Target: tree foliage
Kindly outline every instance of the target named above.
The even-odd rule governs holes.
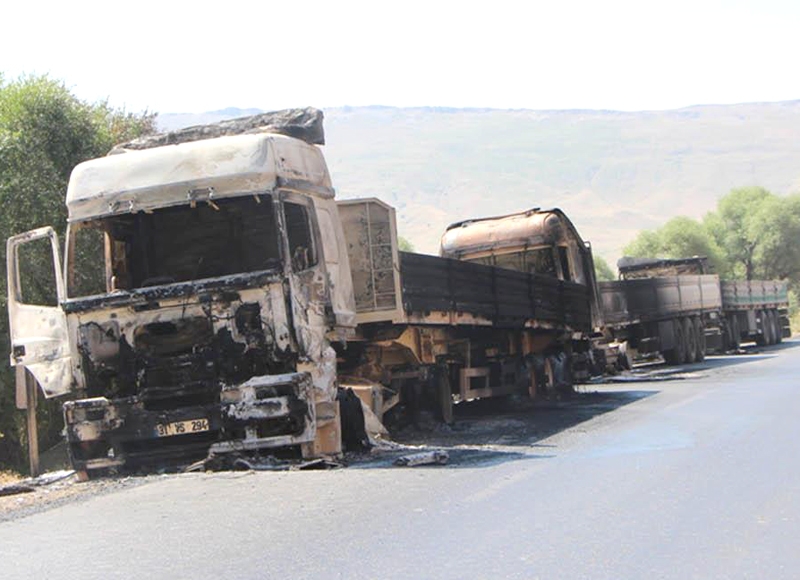
[[[593,257],[596,279],[599,281],[612,281],[616,279],[616,276],[613,270],[605,259],[598,255],[594,255]]]
[[[155,126],[155,115],[147,112],[133,113],[113,108],[106,102],[88,103],[77,98],[60,82],[45,76],[24,76],[9,82],[0,76],[0,216],[0,239],[4,240],[11,235],[44,225],[53,225],[62,236],[66,223],[65,193],[70,173],[75,165],[86,160],[105,155],[115,143],[131,139],[153,131]],[[6,366],[0,374],[0,464],[19,464],[21,460],[22,418],[14,407],[14,376]],[[44,405],[42,421],[43,446],[59,435],[60,404]],[[0,317],[0,358],[8,361],[9,349],[7,316]],[[3,275],[0,279],[0,309],[5,312],[7,298],[6,279]],[[43,280],[52,279],[51,271],[43,271],[35,278]],[[0,245],[0,259],[5,266],[5,243]],[[40,269],[52,268],[47,260],[42,260]]]
[[[679,258],[697,256],[705,256],[718,273],[727,274],[727,263],[715,239],[700,222],[684,216],[678,216],[670,220],[662,227],[653,231],[644,231],[622,250],[627,256],[654,258],[660,257],[667,258]]]
[[[778,196],[761,187],[747,187],[733,190],[719,200],[716,211],[709,212],[701,222],[682,216],[674,218],[657,230],[643,231],[623,250],[626,255],[638,257],[655,257],[678,258],[698,255],[707,256],[718,273],[724,278],[761,279],[787,279],[795,287],[800,280],[800,246],[796,242],[800,237],[800,194]]]
[[[398,247],[399,251],[408,252],[414,252],[415,250],[413,244],[409,240],[402,236],[398,236]]]

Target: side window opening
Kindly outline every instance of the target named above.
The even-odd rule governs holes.
[[[307,208],[300,204],[285,202],[284,208],[290,257],[293,270],[297,272],[307,269],[317,264],[317,257]]]
[[[530,250],[526,254],[526,266],[525,270],[531,273],[546,275],[552,277],[557,277],[555,263],[553,253],[550,247]]]
[[[19,285],[19,294],[17,298],[22,304],[33,304],[43,306],[58,306],[58,301],[56,279],[56,275],[53,263],[52,245],[49,238],[41,238],[21,245],[17,248]]]
[[[109,290],[106,275],[106,234],[100,224],[92,223],[77,226],[71,234],[73,244],[70,250],[68,281],[68,296],[86,296],[102,294]]]
[[[571,275],[569,266],[568,253],[568,248],[562,246],[558,246],[557,250],[562,274],[562,279],[566,281],[571,281]]]

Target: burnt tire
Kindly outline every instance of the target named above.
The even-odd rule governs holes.
[[[729,320],[729,326],[731,334],[731,342],[730,346],[731,350],[739,350],[741,343],[741,332],[737,315],[732,315]]]
[[[706,350],[706,342],[705,329],[702,320],[698,317],[693,319],[693,324],[695,329],[695,333],[697,337],[696,361],[701,362],[705,360]]]
[[[783,323],[782,318],[779,312],[776,309],[773,313],[775,322],[776,336],[776,344],[781,344],[783,341]]]
[[[445,367],[438,369],[437,384],[437,391],[439,406],[439,416],[442,422],[449,425],[453,423],[453,402],[452,393],[448,370]]]
[[[773,321],[771,311],[764,311],[764,320],[763,327],[764,325],[765,344],[768,346],[775,344],[775,335]]]
[[[683,325],[681,321],[677,319],[673,321],[674,344],[672,349],[664,351],[663,355],[666,362],[671,365],[679,365],[685,362],[686,343],[685,338]]]
[[[756,335],[755,342],[758,346],[766,346],[768,343],[768,338],[769,338],[767,329],[768,325],[767,315],[766,311],[757,311],[757,316],[759,321],[757,327],[758,334]]]
[[[773,310],[769,310],[769,315],[771,331],[771,344],[775,345],[780,342],[781,330],[779,326],[779,317],[777,311]]]
[[[689,364],[694,363],[697,357],[698,339],[695,326],[691,318],[684,318],[682,322],[685,340],[685,362]]]

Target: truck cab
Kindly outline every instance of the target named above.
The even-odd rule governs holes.
[[[21,365],[36,379],[46,397],[68,397],[64,407],[67,440],[74,467],[85,471],[157,461],[172,457],[187,458],[262,448],[297,447],[305,457],[341,452],[333,341],[343,341],[355,328],[355,308],[346,247],[328,170],[318,147],[285,135],[264,133],[221,137],[116,154],[79,164],[72,173],[67,193],[68,222],[63,269],[57,233],[49,226],[8,239],[8,299],[12,344],[12,365]],[[30,254],[52,260],[56,298],[50,305],[26,302],[25,258]],[[46,252],[27,252],[29,246],[48,245]]]
[[[539,274],[587,286],[590,290],[593,325],[599,328],[601,321],[591,246],[583,240],[569,218],[559,209],[542,210],[538,207],[526,211],[502,216],[467,220],[455,223],[449,226],[442,237],[440,254],[444,257],[484,264],[534,274]]]

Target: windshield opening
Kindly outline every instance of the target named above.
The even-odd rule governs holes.
[[[471,259],[471,261],[483,264],[530,273],[540,274],[556,278],[558,277],[552,247],[547,246],[539,248],[530,249],[500,254],[491,255],[480,258]]]
[[[274,269],[280,265],[280,255],[278,229],[271,195],[258,195],[228,199],[159,209],[149,213],[124,214],[83,223],[74,228],[70,259],[69,296],[82,296],[118,290],[125,290]]]

